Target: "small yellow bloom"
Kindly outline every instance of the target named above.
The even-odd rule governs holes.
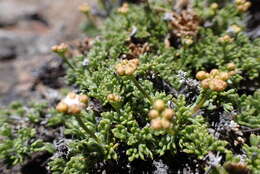
[[[123,7],[121,7],[116,10],[120,13],[124,13],[123,14],[128,12],[129,8],[129,7],[128,3],[125,3],[121,6]]]

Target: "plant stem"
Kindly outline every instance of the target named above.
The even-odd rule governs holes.
[[[205,90],[204,89],[198,97],[195,103],[192,108],[192,114],[195,114],[203,105],[206,101],[207,99],[207,94]]]
[[[76,69],[75,68],[68,60],[64,55],[60,55],[68,66],[75,71]]]
[[[99,143],[100,142],[96,135],[85,126],[87,125],[85,125],[80,117],[81,115],[80,114],[75,116],[77,121],[78,121],[79,125],[83,128],[88,135],[90,135],[90,137],[91,137],[97,141]]]
[[[153,101],[151,98],[141,86],[134,76],[130,76],[130,78],[134,83],[135,85],[145,97],[149,100],[152,105]]]

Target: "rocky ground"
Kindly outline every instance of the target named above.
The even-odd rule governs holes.
[[[42,1],[36,0],[2,0],[0,3],[0,82],[0,105],[5,105],[14,100],[19,99],[27,99],[41,96],[58,86],[52,86],[44,85],[48,79],[41,76],[49,76],[56,77],[60,76],[62,72],[62,68],[58,57],[51,53],[50,49],[52,45],[65,41],[69,41],[81,38],[80,25],[84,18],[84,16],[77,10],[79,5],[85,2],[84,0],[75,0],[71,1],[61,0],[46,0]],[[36,88],[37,92],[33,92]],[[42,83],[43,79],[46,81]]]

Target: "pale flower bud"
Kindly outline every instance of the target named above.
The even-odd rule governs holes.
[[[218,76],[218,79],[225,81],[229,79],[229,73],[227,72],[220,72]]]
[[[173,117],[175,113],[174,113],[173,109],[168,108],[164,110],[162,114],[162,117],[167,120],[171,120]]]
[[[235,64],[231,62],[232,63],[228,63],[227,65],[227,69],[231,71],[231,70],[235,70],[236,69],[236,65]]]
[[[201,84],[202,88],[206,89],[209,88],[209,83],[211,79],[205,79],[201,81]]]
[[[219,70],[217,69],[212,69],[210,72],[210,76],[213,77],[217,76],[219,74]]]
[[[68,110],[68,105],[63,102],[59,102],[61,103],[58,103],[57,107],[56,105],[56,109],[59,113],[60,112],[66,113]]]
[[[161,119],[161,124],[162,128],[166,129],[170,128],[171,124],[168,120],[164,119]]]
[[[158,111],[154,109],[153,109],[149,111],[148,115],[150,119],[154,119],[160,116]]]
[[[70,106],[68,110],[68,113],[71,114],[76,115],[80,113],[81,111],[80,107],[78,105],[74,104]]]
[[[158,118],[156,119],[151,120],[151,128],[157,130],[161,129],[162,128],[161,119]]]
[[[197,71],[196,78],[199,80],[203,80],[209,77],[209,74],[207,72],[203,71],[199,71],[198,73]]]
[[[155,101],[153,105],[153,108],[159,111],[161,111],[165,108],[165,104],[163,100],[159,99]]]

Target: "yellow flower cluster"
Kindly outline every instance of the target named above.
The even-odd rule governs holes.
[[[239,26],[235,25],[231,25],[231,27],[230,27],[233,32],[235,33],[239,33],[241,30],[241,28]]]
[[[232,38],[228,35],[224,35],[223,37],[218,38],[218,41],[222,43],[229,43],[233,42],[234,39]]]
[[[124,13],[123,14],[128,12],[129,8],[129,7],[128,3],[125,3],[121,6],[123,7],[121,7],[116,10],[120,13]]]
[[[151,120],[151,128],[157,130],[163,129],[167,129],[171,127],[171,121],[175,113],[173,110],[174,109],[166,108],[165,104],[163,100],[156,100],[153,105],[153,109],[149,111],[148,115]]]
[[[111,103],[116,103],[121,101],[121,97],[119,95],[115,94],[110,94],[107,96],[107,100]]]
[[[52,48],[51,48],[53,52],[60,54],[65,54],[68,50],[68,45],[64,43],[60,43],[62,44],[52,46]]]
[[[139,59],[135,58],[136,59],[126,60],[122,60],[121,63],[117,64],[115,68],[116,68],[116,73],[121,76],[128,75],[126,76],[132,75],[133,75],[133,74],[136,70],[139,65]]]
[[[85,14],[89,13],[91,11],[91,7],[87,4],[83,4],[79,6],[79,11]]]
[[[182,40],[184,44],[185,45],[189,46],[190,45],[194,43],[192,42],[194,42],[192,38],[188,37],[186,38],[185,38]]]
[[[250,2],[246,0],[235,0],[236,7],[239,12],[243,12],[247,11],[250,6],[251,6],[251,2]]]
[[[214,10],[218,9],[219,7],[220,6],[216,3],[212,3],[210,6],[211,9]]]
[[[227,69],[231,71],[227,72],[220,71],[217,69],[213,69],[208,73],[204,71],[201,71],[197,72],[196,77],[197,79],[201,81],[201,84],[202,88],[206,89],[208,88],[214,91],[223,91],[225,90],[227,86],[227,82],[226,82],[230,77],[236,73],[234,70],[235,68],[235,64],[231,63],[230,62],[227,66]]]
[[[87,107],[89,100],[89,99],[87,95],[78,95],[73,92],[70,92],[64,99],[60,101],[56,107],[56,110],[59,112],[70,114],[78,114],[82,111],[81,110]]]

